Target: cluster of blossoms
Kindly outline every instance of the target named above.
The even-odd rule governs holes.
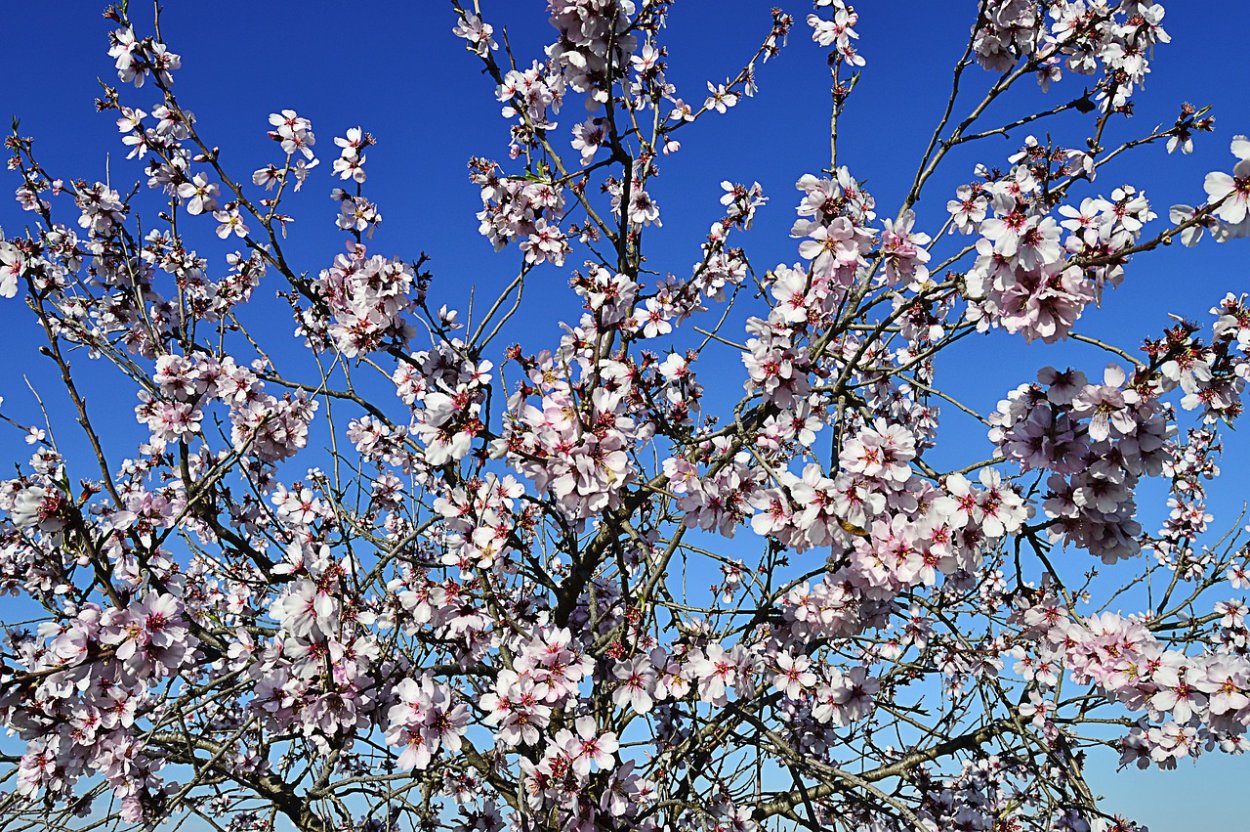
[[[517,501],[524,493],[524,486],[510,474],[501,479],[489,474],[484,480],[472,483],[473,493],[466,487],[456,487],[435,501],[435,508],[445,519],[445,545],[444,564],[460,566],[462,572],[470,573],[473,568],[488,570],[499,560],[507,558],[518,540],[524,542],[526,528],[533,525],[534,519],[518,509]],[[472,441],[468,434],[459,434],[467,441]]]
[[[1098,86],[1098,97],[1107,109],[1122,110],[1150,71],[1149,60],[1153,47],[1172,40],[1161,24],[1165,11],[1161,4],[1137,0],[1049,0],[1040,3],[1035,0],[992,0],[985,5],[974,29],[973,49],[979,65],[998,72],[1010,71],[1023,57],[1029,60],[1043,88],[1062,79],[1064,71],[1090,76],[1101,70],[1105,78]]]
[[[549,261],[558,266],[562,264],[570,249],[568,238],[559,225],[565,202],[564,190],[545,182],[500,176],[496,164],[484,159],[475,159],[470,162],[471,181],[481,189],[483,209],[477,216],[480,222],[479,230],[499,251],[513,241],[521,248],[528,263],[539,264]]]
[[[873,198],[859,187],[846,168],[839,168],[836,180],[806,175],[796,184],[804,196],[797,209],[800,219],[795,222],[791,235],[803,239],[799,246],[799,256],[811,262],[809,267],[780,265],[765,276],[766,285],[775,302],[766,319],[751,318],[746,325],[750,336],[743,358],[748,374],[746,391],[788,410],[809,398],[809,380],[816,365],[810,353],[808,335],[829,323],[857,280],[876,235],[868,225],[873,218]],[[902,254],[890,258],[894,275],[919,262],[918,256]],[[908,246],[906,233],[892,240],[898,247]]]
[[[344,355],[351,357],[389,347],[402,348],[413,335],[413,326],[406,316],[415,309],[420,300],[420,280],[409,263],[377,255],[367,256],[366,246],[356,243],[348,245],[347,253],[336,255],[333,266],[322,271],[312,286],[315,301],[301,315],[301,333],[317,344],[330,343]]]
[[[438,466],[464,458],[470,451],[473,440],[484,431],[484,424],[479,418],[484,397],[491,379],[492,364],[488,360],[478,363],[465,359],[460,352],[458,341],[438,350],[417,352],[401,361],[392,377],[397,395],[408,406],[414,408],[411,432],[421,440],[425,447],[423,462],[430,466]]]
[[[428,679],[418,682],[412,679],[405,679],[397,685],[394,692],[398,702],[389,709],[387,716],[389,727],[386,734],[387,743],[404,748],[396,764],[402,769],[424,769],[429,766],[432,756],[443,746],[451,753],[461,749],[461,737],[468,725],[468,707],[464,704],[453,704],[453,696],[449,687],[444,684],[431,683]]]
[[[992,755],[982,758],[966,761],[957,775],[931,783],[931,796],[918,814],[925,824],[941,828],[970,829],[992,829],[1001,814],[1000,807],[1047,786],[1070,785],[1072,778],[1061,766],[1052,766],[1041,783],[1036,774],[1005,755]],[[1078,808],[1068,807],[1057,811],[1047,827],[1058,832],[1085,832],[1091,828],[1110,832],[1145,832],[1146,828],[1119,816],[1088,818]]]
[[[206,410],[215,402],[227,405],[233,449],[240,454],[246,454],[263,463],[282,460],[294,455],[307,444],[309,426],[318,408],[318,403],[302,393],[277,398],[265,391],[265,385],[253,370],[238,366],[230,356],[219,359],[210,355],[194,354],[187,356],[167,354],[156,360],[153,380],[158,387],[155,394],[140,390],[141,403],[135,410],[137,419],[151,430],[151,446],[159,451],[171,443],[191,442],[202,431]]]
[[[365,149],[376,143],[375,137],[358,127],[348,129],[345,137],[337,137],[333,140],[340,149],[340,157],[334,161],[333,166],[334,173],[344,180],[350,179],[357,184],[362,184],[366,179],[364,164],[367,158],[364,154]]]
[[[360,194],[360,190],[367,177],[364,167],[366,160],[365,149],[377,143],[374,136],[357,127],[347,129],[345,137],[337,137],[333,140],[340,149],[340,157],[333,162],[333,172],[342,180],[352,180],[356,186],[356,193],[352,194],[341,188],[332,189],[331,197],[339,202],[340,213],[336,223],[339,229],[353,233],[359,242],[361,233],[372,237],[383,218],[375,204]]]
[[[724,192],[719,202],[726,210],[725,215],[712,223],[706,240],[701,244],[702,257],[693,267],[689,280],[679,281],[672,275],[656,286],[653,295],[642,295],[627,323],[634,337],[654,338],[672,333],[674,325],[706,309],[705,302],[724,302],[735,287],[741,286],[748,277],[750,268],[743,250],[729,246],[729,236],[734,229],[750,229],[757,209],[767,201],[758,182],[750,186],[725,181],[720,184]],[[639,199],[641,185],[635,180],[633,204],[644,206],[629,219],[640,225],[659,223],[658,209],[645,194]],[[615,278],[626,287],[631,301],[638,296],[639,286],[623,274]],[[613,198],[614,211],[619,205],[619,190],[614,183],[609,183]]]
[[[542,356],[529,368],[529,379],[536,402],[530,403],[525,387],[510,400],[506,430],[496,447],[513,468],[532,480],[535,488],[552,496],[568,518],[580,521],[619,507],[622,494],[635,477],[628,452],[648,435],[645,426],[636,424],[628,410],[631,390],[630,371],[626,365],[605,362],[597,368],[605,384],[594,391],[588,400],[576,401],[570,382],[555,371],[560,359],[550,354]],[[565,355],[563,361],[578,361],[579,355]]]
[[[314,152],[312,148],[316,143],[310,120],[297,114],[295,110],[285,109],[269,116],[269,124],[274,128],[267,133],[271,139],[277,142],[286,155],[292,157],[298,153],[308,162],[314,161]]]
[[[831,19],[825,19],[820,13],[811,13],[806,20],[812,29],[812,39],[821,46],[834,49],[839,59],[847,65],[856,67],[865,65],[865,61],[856,51],[852,42],[860,37],[853,27],[858,24],[858,15],[853,8],[841,0],[822,0],[815,4],[818,10],[822,7],[829,7],[833,13]]]
[[[804,175],[795,186],[804,195],[796,210],[800,218],[793,225],[791,236],[802,239],[798,251],[802,258],[811,262],[812,277],[823,284],[817,292],[823,291],[826,297],[814,296],[826,305],[835,305],[841,299],[839,289],[844,290],[852,284],[860,268],[866,264],[865,256],[873,245],[875,235],[869,225],[875,218],[875,199],[861,187],[845,167],[840,167],[835,178],[819,178],[813,175]]]
[[[169,51],[166,44],[152,38],[138,38],[132,28],[128,27],[110,33],[109,57],[114,58],[118,77],[124,83],[131,83],[137,88],[143,86],[147,78],[154,74],[166,85],[172,83],[172,71],[181,68],[181,56]]]
[[[1149,541],[1149,546],[1160,560],[1169,567],[1182,570],[1186,577],[1198,578],[1207,565],[1205,556],[1196,551],[1195,543],[1208,529],[1213,516],[1206,511],[1204,480],[1212,480],[1220,474],[1215,458],[1221,449],[1217,432],[1209,428],[1190,430],[1185,442],[1172,442],[1167,446],[1168,456],[1163,465],[1163,473],[1172,480],[1168,505],[1171,510],[1155,538]]]
[[[1045,368],[1039,374],[1039,384],[1019,386],[990,418],[993,425],[990,436],[1004,457],[1018,463],[1023,470],[1050,471],[1044,510],[1054,522],[1048,526],[1052,537],[1065,539],[1111,563],[1138,553],[1141,528],[1136,519],[1135,489],[1142,476],[1158,476],[1162,470],[1170,428],[1164,406],[1154,397],[1144,397],[1130,384],[1120,366],[1108,366],[1102,384],[1088,382],[1080,371]]]
[[[1143,82],[1150,48],[1167,42],[1161,6],[1134,0],[993,0],[979,4],[966,54],[1000,75],[979,112],[1022,75],[1105,74],[1081,99],[997,129],[939,130],[902,205],[888,215],[837,156],[836,124],[859,79],[858,12],[842,0],[817,0],[807,21],[831,68],[834,133],[829,166],[797,180],[796,260],[757,273],[741,241],[768,203],[761,184],[724,180],[690,271],[666,274],[645,244],[662,224],[654,181],[692,123],[736,109],[757,92],[757,68],[784,44],[792,19],[775,10],[767,36],[738,72],[686,103],[667,73],[666,0],[548,0],[553,41],[529,64],[495,42],[496,27],[456,4],[455,34],[485,69],[510,130],[507,160],[471,159],[480,231],[499,251],[514,244],[525,264],[493,304],[432,310],[426,264],[378,254],[379,208],[362,194],[375,137],[356,126],[335,139],[334,232],[347,246],[326,268],[299,271],[285,245],[284,202],[318,167],[311,120],[290,109],[270,115],[268,134],[283,156],[239,181],[171,89],[180,59],[113,8],[109,54],[122,82],[157,86],[162,100],[147,113],[107,86],[100,101],[154,193],[50,176],[20,135],[6,143],[32,229],[0,241],[0,297],[22,297],[39,323],[88,448],[87,467],[62,457],[50,412],[42,428],[3,413],[33,451],[0,488],[0,589],[42,611],[34,624],[8,624],[0,653],[0,722],[24,747],[1,780],[0,817],[46,817],[69,829],[111,793],[124,820],[154,828],[193,813],[219,815],[230,832],[448,827],[458,832],[540,829],[763,830],[783,819],[814,828],[1126,831],[1090,798],[1075,743],[1112,745],[1127,764],[1174,767],[1182,756],[1247,750],[1250,686],[1247,547],[1204,545],[1215,514],[1206,493],[1250,371],[1250,306],[1231,293],[1214,308],[1211,333],[1183,321],[1120,360],[1094,381],[1081,370],[1045,368],[984,418],[943,389],[942,351],[967,335],[1063,341],[1087,307],[1126,281],[1131,258],[1165,243],[1250,236],[1250,140],[1233,139],[1234,169],[1207,175],[1205,204],[1172,207],[1168,229],[1149,237],[1156,215],[1138,187],[1084,191],[1105,162],[1140,144],[1192,150],[1192,133],[1213,129],[1204,112],[1184,107],[1176,125],[1108,153],[1097,140]],[[980,166],[936,221],[971,241],[962,252],[921,213],[920,189],[950,148],[1071,110],[1098,113],[1080,152],[1029,138],[1004,171]],[[137,394],[140,444],[118,464],[112,450],[123,431],[97,429],[69,354],[111,365]],[[514,319],[526,281],[570,287],[582,309],[547,349],[493,346],[497,337],[534,336]],[[265,340],[274,279],[318,374],[303,381],[278,370],[297,361]],[[989,429],[990,458],[951,461],[938,413],[971,414]],[[1167,518],[1145,535],[1138,507],[1152,477],[1168,488]],[[1090,714],[1115,707],[1124,735],[1097,740],[1080,733]],[[201,227],[237,246],[220,261],[197,253],[189,239]],[[1054,542],[1101,558],[1098,575],[1069,555]],[[1146,584],[1149,615],[1108,611],[1140,601]],[[1059,695],[1068,681],[1091,688],[1081,699]],[[743,344],[723,333],[729,320],[743,323]],[[1104,574],[1125,588],[1101,598]],[[566,106],[586,115],[559,128]]]
[[[601,104],[606,102],[615,78],[608,73],[618,73],[630,64],[639,44],[631,18],[637,10],[634,0],[550,0],[551,23],[557,32],[557,39],[548,50],[548,57],[553,67],[557,68],[563,81],[578,93],[588,94],[589,100]]]
[[[286,158],[281,168],[272,163],[254,171],[252,178],[253,184],[264,187],[268,192],[277,185],[292,182],[292,190],[300,191],[311,170],[320,164],[312,148],[316,143],[310,120],[299,115],[293,110],[285,109],[280,112],[270,114],[269,123],[272,128],[268,133],[268,137],[279,145]]]
[[[1052,342],[1066,337],[1087,306],[1100,298],[1103,286],[1119,284],[1124,274],[1117,252],[1129,249],[1139,241],[1143,225],[1156,218],[1144,197],[1131,186],[1114,189],[1110,199],[1092,197],[1083,199],[1079,206],[1059,205],[1060,221],[1051,215],[1057,183],[1074,181],[1086,168],[1088,157],[1078,152],[1043,147],[1030,137],[1024,149],[1010,158],[1015,167],[998,177],[982,169],[987,181],[961,187],[956,198],[948,203],[953,230],[976,235],[976,261],[963,277],[964,291],[975,319],[982,328],[1001,326],[1011,333]]]
[[[1063,603],[1051,592],[1014,611],[1025,628],[1016,654],[1019,660],[1017,668],[1038,686],[1020,712],[1054,736],[1054,693],[1061,670],[1066,670],[1077,684],[1092,684],[1109,697],[1142,716],[1121,741],[1121,764],[1175,768],[1178,760],[1217,747],[1226,752],[1239,753],[1250,747],[1246,734],[1250,724],[1250,664],[1243,653],[1247,637],[1244,602],[1219,602],[1215,606],[1220,625],[1220,640],[1196,656],[1170,648],[1145,618],[1108,613],[1082,618],[1070,617]]]
[[[347,589],[356,564],[348,558],[337,558],[324,546],[302,546],[294,542],[287,547],[284,560],[273,568],[276,573],[289,577],[284,590],[273,598],[268,613],[280,626],[273,639],[258,644],[249,638],[236,646],[229,658],[233,667],[246,673],[254,680],[256,697],[248,705],[263,723],[279,730],[296,732],[322,753],[327,753],[335,736],[369,727],[379,717],[384,701],[370,680],[370,671],[381,656],[377,640],[372,634],[358,633],[354,624],[369,621],[367,610],[358,609]],[[293,516],[295,527],[317,507]]]
[[[197,658],[197,643],[182,603],[175,595],[150,593],[123,606],[84,605],[62,622],[41,624],[37,637],[29,637],[18,643],[24,665],[39,672],[38,696],[41,706],[37,711],[18,707],[18,699],[11,693],[0,698],[0,711],[7,725],[28,743],[16,779],[16,794],[27,796],[68,794],[79,778],[90,774],[104,778],[121,804],[121,817],[131,823],[145,819],[144,804],[163,799],[172,788],[159,774],[165,763],[159,755],[147,754],[133,733],[136,720],[159,713],[164,705],[148,688],[178,675]]]
[[[493,39],[494,27],[476,15],[465,13],[460,18],[452,31],[454,35],[465,40],[468,49],[481,57],[485,57],[489,51],[498,50],[498,43]]]
[[[1209,518],[1203,508],[1200,478],[1217,474],[1210,459],[1218,439],[1209,428],[1196,432],[1184,446],[1170,442],[1175,429],[1166,395],[1179,389],[1182,409],[1202,411],[1203,421],[1232,420],[1241,410],[1241,392],[1250,373],[1245,347],[1250,341],[1244,298],[1229,295],[1211,313],[1217,317],[1210,346],[1195,337],[1197,326],[1181,323],[1143,347],[1150,364],[1139,363],[1130,378],[1118,364],[1107,367],[1102,384],[1090,383],[1080,370],[1045,368],[1038,374],[1038,383],[1017,388],[992,416],[990,437],[1005,458],[1018,462],[1022,469],[1050,471],[1043,509],[1055,522],[1048,527],[1052,537],[1064,538],[1110,562],[1135,555],[1141,548],[1141,528],[1136,519],[1135,491],[1141,477],[1165,474],[1173,479],[1172,515],[1155,550],[1166,558],[1178,543],[1205,532]]]
[[[612,198],[611,205],[613,216],[621,218],[623,208],[629,223],[639,228],[652,225],[661,226],[659,206],[643,188],[646,179],[655,174],[655,167],[648,161],[641,160],[633,166],[627,187],[614,181],[607,182],[605,186]]]

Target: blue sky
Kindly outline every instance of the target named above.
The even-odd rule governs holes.
[[[515,275],[516,256],[494,254],[475,228],[479,197],[465,177],[470,155],[505,156],[506,129],[489,80],[450,32],[455,17],[441,0],[345,3],[314,0],[301,4],[223,2],[170,4],[163,21],[165,37],[184,62],[176,88],[210,142],[223,148],[222,163],[239,177],[278,157],[265,135],[267,114],[288,107],[313,120],[323,167],[287,206],[295,216],[288,250],[306,270],[320,270],[343,245],[328,195],[332,137],[357,124],[377,135],[380,145],[369,150],[367,193],[386,218],[371,247],[411,259],[423,250],[431,256],[435,297],[462,307],[470,285],[490,296]],[[650,235],[652,268],[683,274],[697,257],[699,242],[718,213],[719,180],[760,181],[772,199],[743,243],[757,268],[796,260],[790,227],[797,177],[827,164],[827,92],[823,53],[808,41],[807,4],[786,0],[684,0],[676,4],[666,36],[671,52],[669,77],[689,101],[702,101],[705,80],[721,81],[735,73],[768,30],[770,5],[780,5],[797,17],[790,47],[759,71],[760,93],[723,118],[681,133],[683,152],[663,162],[654,192],[663,210],[664,229]],[[873,191],[884,214],[900,201],[947,95],[950,74],[976,6],[971,0],[861,2],[860,46],[869,63],[840,127],[839,158]],[[1245,85],[1250,3],[1240,0],[1171,3],[1165,23],[1175,43],[1159,50],[1133,120],[1112,126],[1111,139],[1127,137],[1173,121],[1181,101],[1214,105],[1217,132],[1200,137],[1190,158],[1150,148],[1105,171],[1094,189],[1106,193],[1123,181],[1140,185],[1162,216],[1170,203],[1200,201],[1204,173],[1232,167],[1227,142],[1235,133],[1250,133],[1250,100]],[[0,101],[0,116],[17,115],[49,171],[66,178],[104,179],[107,163],[115,185],[125,187],[139,173],[125,158],[112,117],[94,112],[98,76],[116,84],[96,3],[8,3],[8,81]],[[1166,326],[1169,311],[1206,322],[1206,311],[1228,291],[1245,289],[1250,247],[1205,244],[1198,252],[1163,249],[1131,265],[1124,285],[1082,321],[1077,329],[1132,348]],[[1242,813],[1233,797],[1250,772],[1250,761],[1207,756],[1198,770],[1094,778],[1111,800],[1161,832],[1220,826],[1237,829]],[[1072,363],[1093,375],[1107,362],[1092,348],[1070,344],[1052,348],[998,336],[960,344],[960,372],[938,377],[982,412],[1045,363]],[[15,302],[0,306],[6,360],[0,363],[0,389],[7,413],[30,422],[37,413],[22,376],[40,386],[54,412],[64,412],[53,384],[39,382],[49,365],[34,354],[34,322]],[[946,198],[979,161],[1002,164],[1026,134],[989,139],[952,154],[918,206],[922,224],[941,225]],[[515,340],[554,342],[557,321],[574,317],[578,308],[564,282],[568,271],[545,267],[532,284],[530,313],[509,333]],[[488,20],[505,25],[517,55],[536,57],[549,32],[540,0],[483,0]],[[1242,505],[1250,446],[1230,435],[1222,485],[1212,490],[1217,528],[1227,528]],[[133,394],[89,382],[85,389],[94,410],[110,417],[110,439],[119,451],[142,437],[132,418]],[[1043,98],[1031,83],[986,114],[988,125],[1080,95],[1083,79],[1076,77]],[[949,408],[947,433],[967,460],[985,436]],[[0,225],[13,234],[26,220],[14,203],[0,202]],[[23,459],[28,448],[11,434],[0,436],[3,459]],[[709,390],[710,401],[737,396],[741,369],[734,367],[728,388]],[[1058,141],[1078,141],[1071,119],[1050,123]],[[155,93],[123,89],[124,100],[150,110]],[[562,131],[582,118],[574,103],[560,117]],[[1143,523],[1154,525],[1159,506],[1143,503]],[[281,311],[273,324],[280,340],[291,320]],[[974,70],[968,86],[987,85],[993,76]],[[142,22],[148,5],[135,0],[132,13]],[[206,242],[201,250],[213,257],[227,249]]]

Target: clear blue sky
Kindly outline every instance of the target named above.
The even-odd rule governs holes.
[[[265,133],[268,113],[289,107],[312,119],[323,167],[287,207],[297,217],[288,250],[303,269],[320,270],[343,245],[328,195],[334,135],[359,124],[381,142],[369,151],[367,192],[386,217],[372,247],[405,258],[426,251],[436,275],[435,295],[462,307],[470,284],[489,295],[515,274],[515,256],[496,256],[475,228],[479,197],[464,175],[469,155],[504,156],[507,131],[489,81],[450,31],[455,18],[442,0],[279,3],[223,1],[169,4],[164,21],[165,38],[185,62],[176,87],[210,142],[223,147],[222,162],[240,178],[277,157]],[[797,177],[826,165],[828,111],[823,53],[808,41],[807,4],[788,0],[685,0],[676,4],[669,27],[670,78],[689,101],[702,101],[705,80],[724,81],[767,33],[771,5],[780,5],[797,17],[791,46],[759,71],[760,94],[724,118],[682,134],[683,152],[664,162],[655,190],[666,225],[650,239],[653,268],[686,273],[718,208],[719,180],[760,181],[772,200],[745,241],[754,264],[764,267],[796,258],[789,234]],[[861,2],[860,47],[870,63],[840,129],[839,159],[868,184],[887,214],[900,201],[947,93],[949,78],[975,8],[973,0]],[[95,114],[96,76],[117,83],[106,49],[102,2],[4,2],[9,79],[0,98],[0,116],[18,115],[50,172],[68,178],[104,179],[107,150],[115,186],[137,178],[138,166],[126,162],[111,115]],[[1198,202],[1205,172],[1232,167],[1227,143],[1234,133],[1250,133],[1246,35],[1250,28],[1248,0],[1172,1],[1165,23],[1175,42],[1159,51],[1130,129],[1139,133],[1174,119],[1181,101],[1215,105],[1217,133],[1200,138],[1193,157],[1166,157],[1161,149],[1148,149],[1104,174],[1097,185],[1105,193],[1124,181],[1143,185],[1161,216],[1172,202]],[[1207,321],[1206,311],[1227,291],[1246,289],[1250,245],[1164,251],[1131,265],[1126,283],[1077,328],[1131,347],[1164,328],[1168,311]],[[1198,770],[1094,778],[1111,800],[1158,832],[1247,827],[1236,797],[1250,773],[1250,761],[1209,755]],[[1096,373],[1106,360],[1090,348],[1028,346],[1018,339],[965,340],[961,349],[971,371],[943,379],[982,412],[1045,363],[1071,363]],[[0,387],[8,414],[34,422],[36,411],[22,379],[27,374],[59,412],[54,384],[38,382],[47,365],[35,355],[32,319],[14,302],[0,306],[5,361],[0,362]],[[952,155],[920,205],[921,222],[936,230],[953,186],[970,178],[974,161],[1003,163],[1025,133],[1010,140],[990,139]],[[563,271],[546,267],[530,297],[536,302],[513,338],[555,341],[555,322],[577,314]],[[488,19],[506,24],[517,55],[536,57],[549,32],[540,0],[483,0]],[[1216,489],[1217,528],[1227,527],[1241,505],[1250,447],[1230,437],[1222,487]],[[110,415],[116,448],[142,437],[132,421],[133,393],[87,384],[93,410]],[[990,112],[1010,117],[1079,95],[1081,79],[1067,81],[1046,102],[1033,86]],[[14,203],[0,202],[0,224],[13,233],[26,221]],[[2,459],[23,459],[28,449],[14,435],[0,435]],[[123,92],[127,101],[150,110],[156,95],[149,89]],[[983,431],[950,426],[961,443],[983,442]],[[1056,138],[1076,141],[1071,121],[1056,121]],[[576,103],[560,116],[562,131],[581,119]],[[281,312],[273,325],[279,340],[291,326]],[[1154,524],[1159,507],[1143,504],[1144,525]],[[148,5],[135,0],[131,13],[142,22]],[[709,395],[737,396],[739,371],[730,388]],[[991,76],[977,71],[971,82],[988,85]],[[1120,123],[1111,138],[1129,135]]]

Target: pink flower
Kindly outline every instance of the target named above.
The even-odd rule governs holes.
[[[1207,175],[1204,184],[1209,203],[1219,204],[1214,213],[1218,217],[1228,223],[1235,225],[1242,223],[1250,212],[1250,140],[1245,136],[1235,136],[1232,142],[1232,151],[1238,159],[1232,175],[1222,172],[1212,172]]]
[[[576,734],[566,729],[559,730],[553,739],[554,744],[563,750],[572,764],[573,770],[584,778],[589,775],[592,763],[598,771],[610,771],[616,764],[615,754],[619,747],[616,734],[610,731],[601,733],[593,717],[584,716],[577,719],[575,723]]]
[[[628,706],[637,714],[647,714],[653,707],[652,691],[655,683],[655,674],[649,660],[643,656],[637,656],[626,663],[618,663],[613,669],[613,675],[621,682],[612,695],[615,706],[622,708]]]
[[[805,656],[793,656],[784,652],[778,656],[776,661],[777,671],[773,681],[774,686],[792,698],[798,698],[807,690],[814,686],[818,678],[816,674],[810,670],[812,664],[810,659]]]

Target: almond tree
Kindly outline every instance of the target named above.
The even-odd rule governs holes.
[[[319,144],[309,119],[282,108],[268,120],[274,155],[259,168],[214,145],[174,90],[182,58],[163,43],[159,5],[147,29],[122,4],[105,12],[118,80],[97,102],[117,120],[135,188],[58,176],[16,127],[6,144],[29,226],[0,242],[0,293],[43,328],[44,398],[67,398],[74,419],[22,424],[34,452],[0,488],[0,580],[8,625],[0,659],[0,719],[11,734],[0,776],[0,829],[175,828],[187,819],[216,830],[446,829],[463,830],[1136,830],[1097,801],[1085,777],[1091,749],[1111,747],[1124,765],[1174,767],[1185,756],[1245,750],[1250,719],[1246,549],[1234,533],[1214,541],[1204,496],[1250,371],[1250,309],[1244,295],[1213,296],[1212,319],[1149,333],[1139,349],[1100,342],[1076,328],[1090,304],[1114,304],[1137,258],[1163,245],[1250,236],[1250,139],[1234,138],[1230,170],[1212,172],[1185,204],[1160,210],[1138,185],[1105,181],[1104,166],[1131,152],[1158,165],[1214,125],[1206,110],[1184,106],[1174,123],[1116,144],[1156,46],[1168,43],[1161,6],[1139,0],[968,0],[969,38],[954,66],[949,99],[902,201],[881,206],[838,152],[838,121],[854,114],[858,14],[841,0],[819,0],[805,22],[832,69],[830,152],[799,180],[794,259],[768,268],[739,247],[766,198],[757,184],[724,183],[719,206],[690,199],[711,221],[683,274],[658,273],[643,244],[664,214],[648,189],[662,166],[681,177],[680,137],[745,104],[794,23],[781,11],[736,76],[684,91],[666,81],[665,0],[548,0],[554,39],[539,58],[515,54],[478,4],[452,0],[442,19],[486,73],[510,130],[505,156],[470,160],[480,229],[516,273],[494,300],[432,310],[430,265],[378,252],[369,239],[383,216],[366,189],[374,136],[359,126]],[[948,392],[961,369],[946,348],[996,332],[1048,343],[1077,339],[1103,358],[1086,367],[1046,367],[982,415]],[[284,195],[332,183],[344,251],[329,263],[297,263],[285,253]],[[530,297],[566,281],[585,309],[552,343],[507,344]],[[978,420],[996,451],[949,470],[932,461],[941,417]],[[82,393],[82,377],[106,378],[149,436],[126,448]],[[986,154],[965,185],[916,211],[922,192],[953,149],[977,142]],[[1054,106],[997,123],[986,113],[1013,88],[1038,81]],[[1160,529],[1142,528],[1135,492],[1150,478],[1168,485],[1170,513]],[[717,413],[704,406],[705,384],[742,386],[739,401]],[[283,297],[294,321],[255,326],[247,312]],[[194,250],[212,232],[238,249],[223,261]],[[79,430],[91,452],[66,459],[57,439]],[[1065,112],[1083,117],[1080,134],[1051,135]],[[729,323],[733,308],[749,311],[745,334]]]

